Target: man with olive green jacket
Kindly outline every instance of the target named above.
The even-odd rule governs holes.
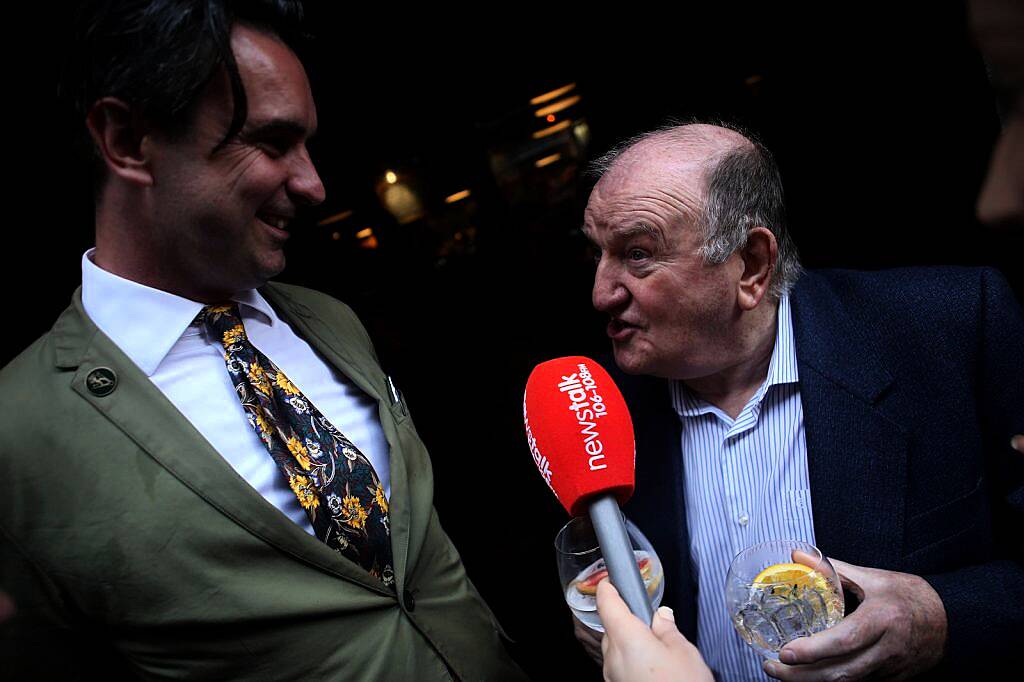
[[[3,641],[0,671],[49,674],[89,670],[110,645],[136,674],[149,678],[348,679],[517,679],[521,674],[503,651],[497,624],[466,575],[457,552],[442,529],[433,508],[431,465],[402,398],[395,400],[363,328],[348,307],[324,295],[294,286],[267,284],[260,293],[328,362],[375,400],[391,453],[391,534],[395,568],[394,591],[282,515],[241,478],[131,361],[87,318],[78,294],[50,332],[0,372],[0,585],[14,597],[19,611],[13,621],[0,627]]]
[[[293,48],[302,11],[295,0],[151,0],[84,4],[77,58],[69,66],[76,99],[97,162],[95,247],[82,256],[83,284],[52,329],[0,372],[0,591],[10,594],[18,611],[0,627],[0,679],[106,678],[292,680],[506,680],[522,676],[503,648],[499,627],[470,581],[432,506],[431,466],[400,393],[380,369],[364,328],[346,306],[321,293],[267,282],[285,268],[284,245],[301,210],[323,202],[326,193],[305,144],[319,126],[307,74]]]

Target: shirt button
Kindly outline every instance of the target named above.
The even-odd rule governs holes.
[[[737,521],[739,525],[744,526],[748,525],[749,521],[749,517],[746,513],[742,513],[737,517]]]
[[[407,588],[403,593],[403,601],[407,611],[412,612],[415,610],[415,600],[413,595]]]

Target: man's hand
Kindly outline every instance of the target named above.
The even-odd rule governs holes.
[[[1011,446],[1019,452],[1024,453],[1024,435],[1019,434],[1014,436],[1011,440]]]
[[[603,664],[602,643],[604,633],[596,631],[588,627],[573,615],[574,629],[574,634],[588,655],[599,665]]]
[[[607,633],[601,645],[604,656],[603,674],[607,682],[660,682],[677,680],[681,682],[713,682],[713,676],[696,647],[685,638],[676,628],[672,611],[666,607],[659,609],[650,628],[630,612],[627,606],[609,580],[605,579],[598,586],[597,598],[599,612]]]
[[[947,621],[944,607],[938,595],[924,579],[914,575],[861,567],[830,559],[840,576],[844,589],[855,594],[862,602],[856,610],[833,628],[789,643],[780,652],[781,663],[766,661],[764,668],[769,675],[786,681],[819,680],[853,680],[868,677],[875,679],[904,679],[933,667],[943,656],[947,633]]]

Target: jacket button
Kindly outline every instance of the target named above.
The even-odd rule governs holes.
[[[99,367],[89,372],[86,378],[86,388],[94,395],[100,397],[106,396],[113,392],[116,387],[117,381],[116,375],[112,369],[105,367]]]
[[[415,610],[415,600],[413,595],[407,588],[403,592],[403,602],[407,611],[412,612]]]

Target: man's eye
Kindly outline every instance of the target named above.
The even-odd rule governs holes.
[[[276,158],[283,156],[288,151],[288,143],[278,140],[263,140],[258,143],[260,148],[270,156]]]
[[[628,260],[633,261],[638,261],[646,259],[648,256],[647,252],[641,249],[634,248],[628,250],[626,255]]]

